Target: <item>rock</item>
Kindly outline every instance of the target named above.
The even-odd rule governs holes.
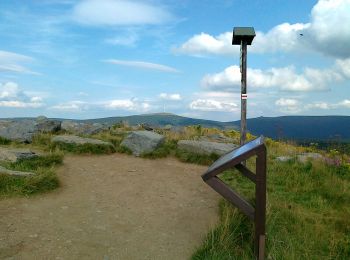
[[[92,123],[94,124],[86,123],[79,123],[67,120],[66,120],[62,122],[61,127],[64,130],[71,133],[86,135],[91,135],[96,134],[102,131],[110,129],[109,128],[109,127],[100,123]]]
[[[0,147],[0,161],[5,161],[16,162],[22,159],[28,159],[33,158],[38,156],[37,154],[33,152],[28,149],[22,149],[8,148]]]
[[[204,154],[208,154],[208,155],[213,153],[218,155],[222,155],[227,153],[237,148],[238,146],[239,145],[224,143],[213,142],[203,141],[183,140],[178,141],[178,148],[192,153]]]
[[[218,134],[214,134],[206,136],[202,136],[198,139],[201,141],[217,142],[222,143],[234,143],[235,140],[231,138],[225,136],[224,134],[220,133]]]
[[[21,120],[19,121],[9,121],[5,124],[1,124],[0,129],[0,136],[4,138],[12,141],[16,141],[29,143],[32,141],[32,137],[37,133],[36,122],[33,120]]]
[[[61,121],[57,120],[50,120],[43,116],[41,116],[36,119],[36,127],[38,132],[47,133],[53,133],[58,131],[61,130]]]
[[[55,143],[61,143],[70,144],[81,145],[88,144],[97,145],[112,146],[113,148],[113,144],[101,140],[89,138],[83,138],[78,136],[70,135],[57,135],[59,136],[54,136],[51,141]]]
[[[276,159],[276,161],[285,162],[292,160],[292,157],[290,156],[278,156],[280,157],[276,157],[275,161]]]
[[[168,130],[168,131],[172,129],[174,127],[172,125],[168,124],[164,126],[163,129],[164,130]]]
[[[148,153],[153,151],[163,143],[165,139],[165,137],[159,134],[153,132],[147,131],[133,131],[128,134],[128,136],[122,141],[121,145],[126,147],[130,149],[136,157],[144,153]]]
[[[324,158],[323,155],[322,155],[318,153],[304,153],[302,154],[301,154],[297,156],[298,160],[299,161],[304,163],[311,159],[312,160],[320,160]]]
[[[35,175],[35,173],[29,172],[25,172],[10,170],[5,168],[1,166],[0,167],[0,174],[4,174],[16,176],[20,176],[23,177],[28,176]]]
[[[46,132],[44,133],[51,132],[55,132],[61,129],[60,128],[61,122],[57,120],[52,120],[42,117],[40,117],[35,120],[29,119],[20,120],[16,121],[0,121],[0,137],[13,141],[23,142],[26,143],[30,143],[34,135],[39,133]]]

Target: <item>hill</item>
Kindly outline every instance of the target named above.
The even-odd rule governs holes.
[[[350,142],[350,116],[283,116],[279,117],[264,117],[252,118],[247,120],[248,131],[255,135],[262,135],[276,139],[293,140],[302,142],[313,141],[335,141]],[[147,124],[151,126],[160,127],[167,125],[178,126],[200,125],[207,128],[230,129],[238,130],[240,127],[240,121],[224,122],[209,120],[190,118],[168,113],[157,113],[155,114],[148,114],[119,117],[113,117],[93,119],[83,120],[72,120],[74,121],[90,123],[96,123],[115,124],[119,122],[126,122],[130,125]],[[17,118],[11,120],[22,120],[25,118]]]

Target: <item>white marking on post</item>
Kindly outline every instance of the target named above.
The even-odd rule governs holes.
[[[246,100],[247,98],[247,94],[241,94],[241,99],[242,99]]]

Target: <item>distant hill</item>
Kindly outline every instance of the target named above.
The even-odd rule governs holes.
[[[248,129],[250,132],[257,135],[260,134],[276,139],[301,140],[335,140],[350,141],[350,116],[284,116],[282,117],[263,117],[248,119],[247,123]],[[233,122],[237,127],[239,125],[239,121]]]
[[[301,141],[318,140],[338,140],[350,142],[350,116],[284,116],[280,117],[266,117],[252,118],[247,120],[248,131],[255,135],[262,135],[276,139],[281,139]],[[131,125],[143,124],[147,124],[151,126],[160,126],[170,125],[177,126],[200,125],[204,127],[211,127],[223,129],[231,128],[236,129],[240,129],[240,121],[226,122],[221,122],[210,120],[197,119],[179,116],[174,114],[164,113],[159,113],[155,114],[149,114],[120,117],[112,117],[95,119],[81,120],[73,120],[81,122],[100,123],[114,124],[123,121],[127,122]],[[24,118],[17,118],[13,120],[21,120]]]
[[[255,135],[264,135],[276,139],[299,140],[332,140],[340,139],[344,141],[350,141],[350,116],[284,116],[280,117],[266,117],[252,118],[247,120],[248,131]],[[144,123],[154,126],[163,126],[169,124],[175,126],[200,125],[207,127],[214,127],[223,129],[228,128],[240,129],[240,121],[226,122],[220,122],[216,121],[190,118],[180,116],[172,114],[161,113],[159,114],[154,114],[138,115],[122,117],[116,117],[86,120],[90,122],[102,122],[115,123],[121,121],[127,121],[130,125],[134,125]]]
[[[115,123],[123,121],[127,122],[131,125],[143,124],[147,124],[151,126],[163,126],[167,125],[180,126],[197,125],[201,125],[204,127],[210,127],[223,128],[225,125],[225,123],[210,120],[198,119],[191,118],[179,116],[174,114],[166,113],[159,113],[155,114],[151,114],[137,115],[121,117],[113,117],[96,119],[82,120],[86,122],[110,123]]]

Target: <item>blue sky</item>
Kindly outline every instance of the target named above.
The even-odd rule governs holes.
[[[248,50],[248,117],[290,115],[350,115],[350,0],[289,1],[283,0],[254,1],[234,0],[209,1],[171,0],[166,1],[154,0],[83,0],[79,1],[65,0],[1,0],[0,7],[0,117],[39,116],[74,118],[90,118],[148,113],[167,112],[187,116],[225,121],[240,119],[240,100],[239,47],[231,45],[232,31],[233,26],[254,26],[257,35]]]

